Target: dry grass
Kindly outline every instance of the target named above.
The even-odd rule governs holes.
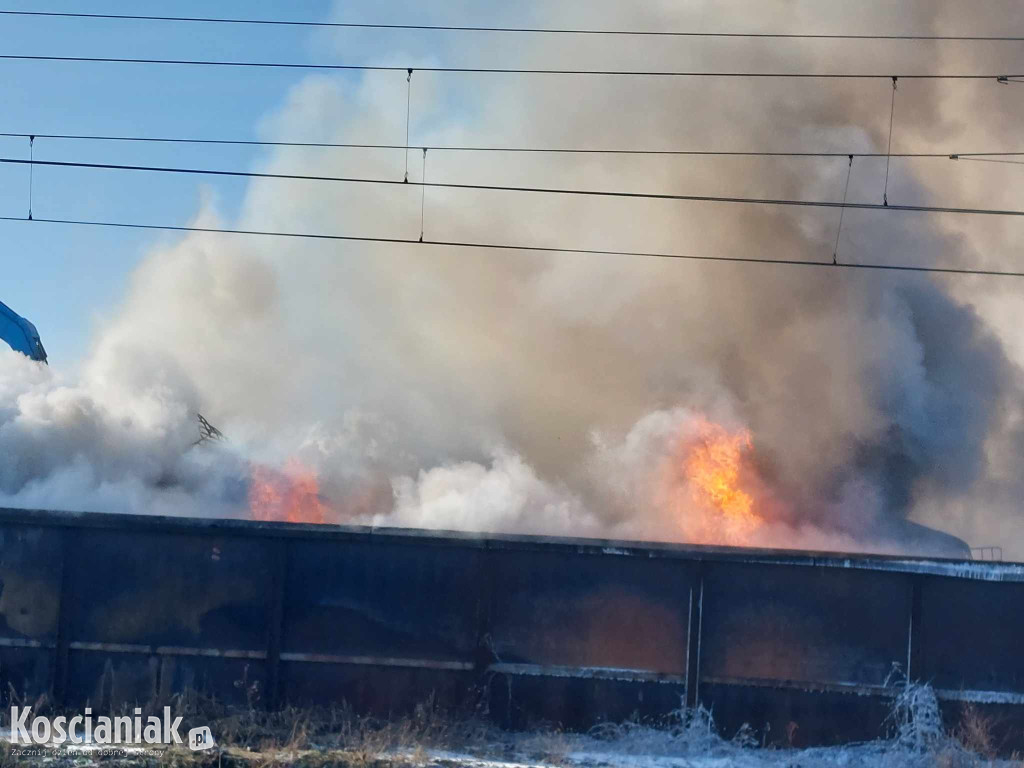
[[[582,765],[644,755],[676,758],[692,756],[729,760],[768,760],[771,754],[810,757],[815,752],[761,751],[752,731],[745,727],[731,739],[722,739],[708,709],[680,710],[656,721],[632,719],[622,723],[605,723],[585,733],[573,733],[551,726],[516,734],[496,730],[477,709],[458,712],[445,711],[432,698],[422,703],[408,716],[384,720],[358,715],[349,707],[287,708],[269,713],[253,705],[231,708],[190,691],[168,701],[174,715],[183,717],[181,733],[198,725],[209,725],[219,746],[207,752],[194,753],[180,747],[127,759],[107,758],[95,761],[102,768],[377,768],[422,768],[428,765],[444,765],[443,751],[491,759],[526,760],[552,766]],[[1000,749],[993,720],[973,705],[964,705],[957,727],[950,734],[944,730],[936,698],[929,687],[900,682],[889,720],[890,740],[864,745],[871,757],[865,762],[842,763],[851,766],[970,768],[987,764]],[[10,745],[0,742],[0,768],[38,765],[40,761],[13,757]],[[46,764],[52,768],[83,768],[93,762],[57,757]],[[146,713],[160,711],[156,703],[143,708]],[[837,765],[828,757],[820,765]]]
[[[568,757],[574,746],[574,741],[570,735],[559,729],[553,729],[529,735],[523,738],[517,745],[525,757],[535,761],[557,766],[565,766],[568,762]]]
[[[981,712],[977,705],[969,702],[962,707],[960,722],[954,730],[953,735],[966,749],[986,759],[991,759],[995,757],[998,751],[998,746],[993,732],[995,724],[994,718]]]

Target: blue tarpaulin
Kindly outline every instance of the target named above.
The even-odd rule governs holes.
[[[31,322],[16,313],[0,301],[0,338],[8,344],[15,350],[24,354],[34,360],[45,362],[47,358],[37,330]]]

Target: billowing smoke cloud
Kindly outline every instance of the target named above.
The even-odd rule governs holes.
[[[148,366],[145,354],[131,355],[132,371],[119,364],[108,370],[93,370],[74,386],[60,383],[53,371],[5,347],[0,347],[0,499],[0,506],[19,506],[43,509],[91,509],[115,512],[146,512],[171,515],[234,514],[245,499],[246,465],[227,451],[214,456],[206,452],[188,450],[198,437],[194,412],[195,400],[188,397],[187,384],[161,367],[164,361]]]
[[[153,252],[137,273],[119,315],[100,334],[83,383],[69,387],[7,355],[0,364],[1,487],[6,503],[138,511],[244,514],[246,460],[277,463],[293,455],[319,472],[323,494],[350,522],[667,539],[686,538],[685,509],[664,500],[663,469],[704,418],[752,433],[751,483],[773,515],[755,542],[770,546],[900,549],[896,524],[906,518],[941,527],[978,544],[1008,541],[1019,529],[1021,414],[1019,307],[1002,281],[832,269],[195,235]],[[411,102],[414,143],[442,144],[871,151],[887,146],[890,82],[471,76],[415,72]],[[839,211],[428,189],[423,224],[428,239],[831,261]],[[397,34],[369,45],[362,36],[319,40],[347,61],[382,54],[399,64],[494,62],[535,67],[806,71],[1018,71],[1024,62],[1013,48],[868,43],[560,38],[403,37]],[[847,160],[536,155],[430,152],[425,160],[428,180],[817,199],[841,196]],[[641,8],[611,2],[515,4],[516,18],[540,26],[579,25],[611,28],[898,31],[985,30],[981,10],[966,20],[952,3],[858,4],[856,10],[797,3],[650,3]],[[420,233],[420,188],[257,180],[250,185],[239,220],[224,221],[208,200],[197,216],[203,225],[414,238]],[[839,261],[1006,267],[1015,237],[1011,223],[848,210],[839,242]],[[351,142],[405,139],[405,73],[303,79],[261,129],[269,139]],[[927,151],[1011,145],[1017,106],[992,101],[997,85],[900,81],[893,146]],[[892,161],[889,200],[1014,207],[1021,180],[993,186],[964,163]],[[402,179],[403,153],[284,148],[267,154],[260,168],[275,172]],[[851,174],[850,199],[880,202],[886,161],[857,158]],[[190,448],[198,409],[232,437],[231,450]],[[998,109],[999,118],[971,124],[964,116],[980,108]],[[413,7],[396,1],[373,13],[407,17]],[[409,156],[411,179],[422,177],[423,154]],[[1022,11],[992,7],[992,25]]]

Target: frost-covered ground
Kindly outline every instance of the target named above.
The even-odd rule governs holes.
[[[500,759],[440,750],[416,750],[409,752],[369,756],[342,751],[296,750],[282,749],[254,751],[232,748],[203,753],[144,751],[114,756],[90,754],[89,749],[70,752],[55,751],[48,757],[39,756],[18,760],[6,754],[0,764],[6,767],[47,765],[56,768],[161,768],[173,766],[177,768],[269,768],[325,768],[332,766],[351,768],[832,768],[961,768],[989,766],[996,768],[1021,768],[1021,760],[988,760],[962,751],[919,753],[896,750],[877,744],[802,750],[746,749],[716,749],[705,754],[667,755],[628,754],[617,751],[575,751],[556,758],[530,759],[525,757]]]
[[[845,768],[917,768],[949,766],[1002,766],[1020,768],[1022,762],[1009,760],[987,760],[962,752],[915,753],[891,749],[881,744],[871,744],[803,750],[743,749],[716,749],[704,754],[693,753],[679,756],[635,754],[626,754],[616,751],[574,751],[557,760],[507,760],[485,759],[451,753],[430,753],[426,764],[447,768],[564,768],[568,766],[584,768],[811,768],[835,766]]]
[[[958,724],[944,724],[934,692],[926,685],[900,684],[887,724],[889,738],[868,743],[822,748],[796,749],[767,748],[760,746],[749,730],[743,729],[730,740],[719,736],[710,713],[703,708],[681,712],[661,727],[632,723],[600,726],[585,734],[519,734],[510,742],[516,759],[500,761],[437,752],[430,755],[438,764],[462,768],[493,768],[560,765],[593,768],[807,768],[836,766],[846,768],[957,768],[969,766],[1009,766],[1024,768],[1022,760],[995,760],[990,757],[997,749],[991,729],[992,723],[970,708]]]
[[[118,758],[88,747],[67,751],[55,748],[48,756],[39,755],[18,759],[7,753],[0,761],[2,766],[41,765],[82,768],[110,768],[114,765],[130,768],[209,766],[259,768],[275,767],[314,768],[341,766],[348,768],[832,768],[966,768],[989,766],[996,768],[1022,768],[1024,761],[987,759],[954,745],[917,751],[886,742],[798,750],[747,747],[726,743],[710,744],[701,749],[695,746],[674,754],[656,754],[628,749],[628,745],[613,743],[561,743],[557,737],[524,735],[521,754],[516,748],[508,757],[486,756],[477,753],[419,747],[369,754],[361,750],[275,747],[255,750],[229,746],[204,753],[152,750],[123,750]]]
[[[890,738],[873,742],[823,748],[793,749],[764,748],[757,744],[745,730],[729,741],[718,736],[710,715],[705,709],[681,714],[675,723],[659,729],[635,724],[606,726],[584,734],[519,734],[510,741],[513,754],[503,760],[437,751],[429,753],[428,762],[450,768],[544,768],[552,766],[598,768],[829,768],[957,768],[971,766],[1000,766],[1024,768],[1024,761],[990,759],[967,748],[961,740],[944,731],[935,696],[927,686],[908,686],[894,702]],[[989,752],[992,745],[984,743],[987,734],[979,732],[972,735],[980,740],[983,751]]]
[[[11,753],[8,733],[0,735],[0,767],[47,764],[55,768],[96,766],[134,768],[270,768],[327,768],[334,765],[355,768],[826,768],[968,768],[980,767],[1024,768],[1021,759],[992,759],[998,748],[990,721],[968,707],[958,723],[943,723],[934,693],[928,686],[900,684],[887,725],[887,738],[872,742],[824,748],[786,749],[761,746],[747,728],[727,740],[718,733],[707,709],[681,710],[657,726],[635,722],[600,725],[583,734],[553,730],[513,733],[499,730],[479,719],[452,719],[425,705],[411,718],[397,721],[377,721],[352,715],[348,710],[259,712],[254,710],[207,719],[219,744],[214,750],[193,753],[184,749],[135,751],[111,760],[95,744],[71,751],[57,747],[28,759]]]
[[[347,752],[349,759],[329,764],[383,767],[381,762],[397,767],[420,766],[443,768],[820,768],[971,768],[984,766],[1024,768],[1024,762],[1017,759],[996,759],[989,756],[995,748],[985,720],[978,715],[966,731],[963,722],[947,731],[943,725],[935,695],[928,686],[908,685],[895,697],[889,723],[889,738],[872,742],[823,748],[785,749],[760,746],[746,728],[731,739],[722,738],[716,731],[711,713],[703,709],[680,711],[668,722],[658,727],[636,723],[600,725],[584,735],[552,731],[532,733],[484,733],[465,749],[444,748],[415,742],[375,752],[373,737]],[[274,756],[284,765],[302,766],[300,754],[285,751]],[[985,753],[974,752],[964,741]]]

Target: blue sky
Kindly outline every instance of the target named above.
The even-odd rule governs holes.
[[[260,119],[273,109],[302,74],[286,71],[0,61],[0,132],[176,136],[257,139]],[[0,222],[0,299],[37,324],[53,363],[66,370],[86,354],[93,329],[118,303],[133,269],[151,244],[168,238],[158,233]],[[326,56],[314,30],[267,27],[149,23],[128,21],[0,17],[0,35],[7,53],[99,56],[262,59],[306,62]],[[236,210],[245,188],[244,181],[77,170],[36,168],[34,183],[34,212],[37,217],[84,218],[183,224],[196,212],[201,186],[213,187],[220,209],[229,216]],[[191,164],[224,168],[247,168],[261,152],[258,148],[76,142],[36,140],[36,159],[165,164]],[[207,1],[178,0],[174,2],[90,2],[88,11],[281,18],[282,3],[266,0],[218,3],[214,13]],[[27,213],[28,173],[24,166],[0,166],[0,216],[23,216]],[[329,16],[329,0],[307,0],[298,7],[288,7],[288,17],[321,21]],[[28,157],[25,139],[0,138],[0,157]],[[82,3],[50,0],[44,10],[81,12]],[[39,3],[28,0],[8,0],[3,7],[12,10],[43,10]]]

